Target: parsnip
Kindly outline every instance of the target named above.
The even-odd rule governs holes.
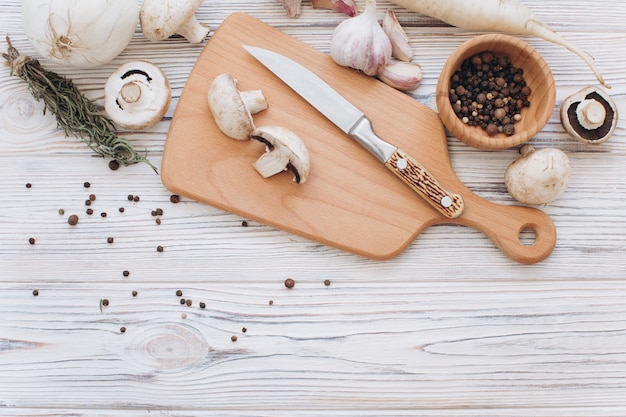
[[[589,66],[600,83],[607,88],[611,88],[606,83],[594,64],[592,56],[558,34],[537,18],[531,10],[516,0],[390,0],[395,4],[420,14],[426,15],[463,29],[475,31],[489,31],[534,36],[562,46],[580,57]]]

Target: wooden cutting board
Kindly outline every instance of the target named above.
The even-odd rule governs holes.
[[[396,256],[410,244],[422,230],[437,223],[452,223],[466,225],[482,231],[511,259],[524,263],[540,262],[552,252],[556,241],[556,227],[546,214],[534,208],[497,205],[479,197],[462,184],[453,171],[449,157],[445,132],[437,114],[416,100],[376,80],[335,64],[329,56],[244,13],[234,13],[223,22],[208,42],[189,76],[172,120],[164,151],[161,173],[163,184],[171,191],[273,227],[369,258],[383,260]],[[375,130],[380,136],[414,156],[450,191],[462,194],[465,200],[465,210],[459,218],[450,220],[441,215],[398,179],[367,151],[332,124],[244,50],[241,45],[259,46],[280,53],[304,65],[321,77],[370,117]],[[264,180],[253,168],[253,163],[264,151],[264,146],[256,141],[238,141],[227,137],[218,130],[208,108],[207,93],[210,85],[217,74],[230,73],[237,79],[240,90],[262,89],[270,108],[254,116],[256,126],[279,125],[291,129],[303,139],[311,154],[311,173],[305,184],[293,183],[291,171]],[[526,245],[520,241],[520,233],[528,228],[535,232],[534,244]]]

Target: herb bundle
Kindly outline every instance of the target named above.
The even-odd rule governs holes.
[[[27,83],[30,91],[34,98],[45,103],[44,111],[50,111],[55,115],[59,126],[65,131],[66,136],[73,135],[85,142],[97,155],[110,158],[125,166],[143,162],[147,163],[154,171],[158,173],[157,169],[145,156],[138,153],[128,139],[118,137],[114,131],[114,124],[109,118],[98,112],[96,106],[76,88],[72,81],[61,75],[43,68],[38,60],[25,55],[21,55],[17,49],[13,47],[7,35],[8,52],[1,55],[10,63],[11,75],[16,75]]]

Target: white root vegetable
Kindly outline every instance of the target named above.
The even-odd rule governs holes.
[[[504,32],[513,34],[534,36],[564,47],[580,57],[590,68],[598,80],[604,87],[609,88],[593,62],[593,57],[579,47],[559,35],[547,25],[538,19],[532,11],[516,0],[390,0],[395,4],[415,12],[432,17],[463,29],[475,31],[483,31]]]

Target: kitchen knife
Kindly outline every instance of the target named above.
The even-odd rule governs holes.
[[[464,206],[463,199],[461,195],[447,191],[426,168],[405,152],[376,135],[367,116],[337,92],[324,81],[305,67],[282,55],[262,48],[250,46],[243,46],[247,51],[279,78],[344,132],[354,138],[377,158],[390,170],[442,214],[449,218],[456,218],[462,213]]]

